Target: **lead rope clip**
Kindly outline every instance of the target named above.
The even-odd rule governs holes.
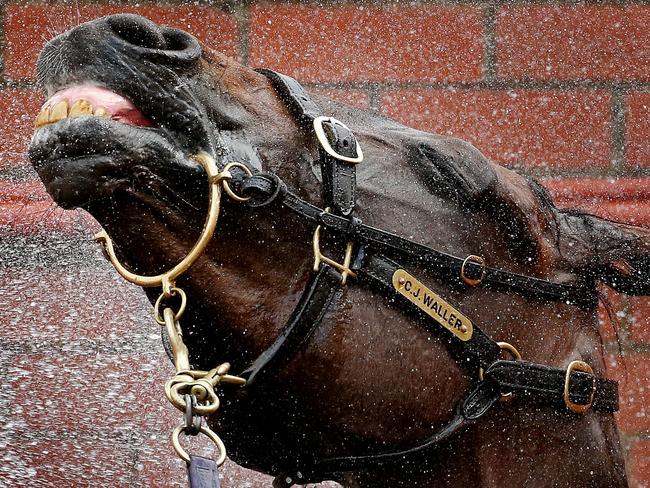
[[[175,285],[177,278],[190,268],[203,253],[214,234],[219,216],[222,187],[233,200],[243,202],[247,199],[235,195],[227,182],[233,177],[229,170],[233,167],[238,167],[250,174],[246,167],[238,163],[230,163],[220,173],[214,159],[207,153],[201,152],[192,158],[206,170],[209,189],[207,216],[200,237],[185,257],[172,268],[165,272],[154,276],[145,276],[134,273],[121,264],[116,255],[111,239],[104,230],[95,235],[95,240],[101,244],[103,253],[123,278],[131,283],[144,287],[162,287],[162,292],[154,307],[154,317],[160,325],[166,327],[176,372],[175,376],[166,383],[165,392],[170,402],[185,414],[184,422],[173,430],[171,440],[176,453],[187,463],[191,486],[193,486],[193,472],[200,477],[200,467],[193,466],[192,457],[181,447],[179,437],[181,433],[194,436],[201,433],[207,436],[215,445],[219,451],[219,457],[214,461],[196,457],[205,465],[216,463],[213,470],[217,484],[216,466],[220,466],[225,460],[226,454],[225,446],[219,437],[203,422],[202,418],[215,412],[219,407],[219,399],[214,390],[220,382],[242,385],[246,383],[244,379],[227,374],[230,365],[225,363],[209,371],[196,371],[191,368],[188,349],[183,341],[180,320],[186,308],[186,294]],[[181,298],[177,312],[165,303],[174,298]]]

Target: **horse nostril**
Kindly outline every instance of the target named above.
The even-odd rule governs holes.
[[[141,16],[130,14],[120,14],[108,17],[106,20],[109,26],[115,34],[123,40],[134,46],[151,49],[166,49],[166,41],[159,27],[151,21]]]
[[[196,41],[193,37],[182,31],[174,29],[166,28],[163,32],[166,44],[166,49],[170,51],[185,51],[192,48]]]

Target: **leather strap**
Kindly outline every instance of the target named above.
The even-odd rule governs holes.
[[[356,164],[343,161],[329,154],[321,145],[319,148],[324,199],[332,209],[333,213],[344,216],[351,216],[356,202]],[[350,157],[357,157],[356,150],[357,142],[355,137],[349,129],[336,123],[325,121],[322,125],[331,147],[338,154]]]
[[[286,365],[295,355],[311,336],[321,323],[334,298],[341,291],[340,276],[333,268],[326,264],[322,264],[320,270],[311,279],[281,333],[271,346],[260,355],[243,373],[239,375],[247,379],[246,387],[251,387],[265,373],[276,371]]]
[[[313,121],[322,114],[318,107],[300,84],[293,78],[266,68],[257,68],[255,71],[265,76],[269,79],[280,98],[288,108],[297,121],[302,130],[308,132],[312,130]]]
[[[461,277],[463,268],[466,276],[475,279],[481,278],[479,286],[506,292],[514,292],[533,299],[558,301],[576,305],[591,310],[598,304],[593,282],[588,281],[575,284],[556,283],[487,266],[442,252],[386,231],[358,222],[351,230],[350,219],[329,213],[303,200],[287,189],[278,177],[274,175],[275,181],[261,174],[233,182],[243,194],[253,197],[253,201],[267,200],[267,204],[277,203],[284,206],[296,214],[314,223],[340,233],[375,250],[403,259],[409,263],[428,266],[428,271],[452,284],[468,287]],[[269,195],[275,195],[274,200],[269,200]],[[282,186],[279,192],[276,184]]]
[[[330,211],[338,215],[348,216],[352,214],[356,200],[356,165],[341,159],[329,153],[319,140],[319,157],[322,179],[323,198],[326,207],[330,207]],[[267,77],[271,82],[280,97],[293,114],[302,130],[310,134],[314,134],[314,120],[321,118],[321,112],[304,89],[295,79],[268,69],[261,68],[256,70]],[[355,136],[346,126],[333,120],[320,120],[319,124],[322,128],[330,147],[336,154],[353,159],[358,156],[357,152],[358,144]]]
[[[190,462],[187,466],[189,488],[220,488],[220,482],[218,474],[218,467],[215,461],[211,459],[199,456],[190,455]]]
[[[562,407],[564,403],[564,391],[566,376],[566,370],[524,361],[495,361],[484,373],[485,380],[495,382],[503,394],[511,392],[517,395],[523,395],[535,401]],[[608,379],[596,378],[591,374],[579,371],[573,371],[570,376],[569,387],[569,399],[574,403],[585,405],[589,404],[593,394],[593,403],[591,407],[593,410],[612,413],[618,410],[618,382]]]

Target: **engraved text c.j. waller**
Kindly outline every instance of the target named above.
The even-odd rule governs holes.
[[[473,326],[471,321],[460,312],[434,292],[404,270],[398,269],[393,275],[392,281],[395,289],[401,294],[438,322],[442,326],[460,339],[464,341],[471,339],[473,331]]]

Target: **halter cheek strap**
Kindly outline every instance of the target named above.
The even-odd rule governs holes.
[[[333,213],[342,216],[351,216],[356,202],[356,170],[355,165],[363,161],[363,155],[360,145],[352,132],[346,125],[334,118],[323,116],[319,109],[301,85],[292,78],[268,69],[256,70],[270,79],[281,99],[288,107],[296,119],[300,128],[307,133],[315,135],[318,141],[319,160],[322,177],[323,200]]]

